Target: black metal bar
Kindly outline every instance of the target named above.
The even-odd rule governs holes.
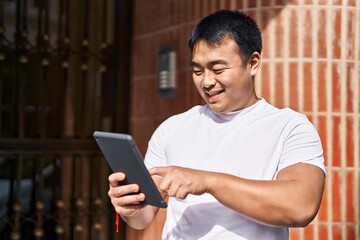
[[[87,129],[88,124],[89,126],[89,121],[91,121],[91,120],[87,115],[88,110],[89,110],[87,105],[88,83],[89,85],[88,72],[88,65],[86,61],[85,63],[84,61],[83,66],[87,66],[83,69],[81,79],[81,83],[80,87],[82,92],[81,105],[81,111],[82,115],[80,119],[81,119],[81,122],[79,122],[81,127],[81,133],[80,137],[83,138],[88,134]]]
[[[60,118],[64,120],[64,121],[61,122],[61,133],[64,138],[66,135],[65,125],[66,123],[65,119],[66,117],[65,108],[66,110],[66,103],[68,84],[68,62],[66,58],[66,56],[63,60],[62,73],[62,83],[60,91],[61,91],[61,98],[58,102],[58,108],[60,111]]]
[[[52,199],[57,202],[55,202],[55,207],[56,205],[55,211],[57,214],[57,218],[55,230],[58,239],[60,240],[65,239],[66,236],[64,227],[65,213],[65,206],[63,198],[62,183],[63,185],[61,177],[65,177],[63,175],[64,170],[63,165],[63,157],[62,155],[58,155],[58,159],[53,163],[54,165],[55,172],[54,176],[55,180],[54,179],[55,197]]]
[[[64,121],[61,121],[60,132],[61,132],[61,136],[65,137],[67,135],[65,127],[65,122],[66,114],[65,110],[67,105],[66,104],[68,84],[69,68],[69,60],[71,52],[71,49],[69,37],[69,22],[70,14],[69,16],[70,8],[70,3],[66,0],[61,0],[59,10],[59,36],[58,42],[59,48],[59,52],[62,59],[62,73],[60,86],[61,88],[60,90],[61,96],[58,102],[59,115],[60,119],[64,119]]]
[[[15,201],[14,202],[14,197],[16,178],[17,161],[13,160],[13,159],[11,160],[9,156],[8,161],[10,165],[10,174],[9,181],[10,185],[9,190],[8,209],[8,214],[9,220],[14,213],[12,205]]]
[[[44,162],[43,155],[39,155],[37,158],[37,164],[38,162],[37,171],[37,177],[38,181],[37,184],[38,188],[37,195],[37,200],[39,201],[43,201],[44,183],[44,172],[43,174],[44,166]]]
[[[3,69],[5,57],[4,46],[4,36],[5,32],[4,25],[4,1],[2,0],[0,2],[0,76],[3,76]],[[2,115],[3,109],[2,111],[3,101],[3,77],[0,77],[0,122],[0,139],[2,136],[2,131],[3,133],[2,124]]]
[[[2,122],[3,114],[3,94],[4,78],[2,77],[4,73],[3,69],[4,67],[5,53],[1,50],[3,49],[2,44],[3,44],[2,33],[0,32],[0,77],[1,75],[0,80],[0,138],[2,137],[3,133],[3,120]],[[0,25],[0,31],[2,27]]]
[[[4,1],[2,1],[4,0],[0,1],[0,28],[3,28],[4,26]]]
[[[112,49],[115,55],[116,62],[116,66],[112,66],[115,77],[113,91],[114,103],[112,111],[113,115],[113,125],[111,130],[117,132],[128,132],[129,118],[125,116],[129,116],[129,105],[130,97],[128,89],[130,89],[130,70],[131,68],[129,59],[131,55],[131,38],[125,38],[122,36],[131,36],[132,1],[130,0],[125,0],[121,1],[114,1],[114,7],[113,12],[114,16],[120,16],[116,18],[113,31],[114,33],[114,49]],[[119,29],[123,29],[120,32]]]
[[[15,236],[20,236],[20,225],[21,205],[20,196],[21,188],[22,172],[23,156],[19,154],[17,161],[16,176],[15,185],[14,200],[12,208],[13,208],[14,214],[14,223],[12,231],[12,235]]]
[[[15,62],[16,60],[15,67],[16,71],[15,80],[15,85],[14,89],[16,89],[14,95],[15,99],[14,103],[14,107],[17,107],[17,115],[15,114],[18,118],[17,125],[18,123],[17,129],[19,138],[23,138],[25,134],[25,110],[24,108],[25,92],[24,88],[26,83],[27,75],[27,65],[28,61],[27,52],[27,26],[28,0],[18,0],[16,8],[16,21],[15,44]]]
[[[50,0],[43,0],[44,2],[45,13],[45,17],[44,21],[45,19],[44,28],[44,34],[47,35],[49,34],[49,3],[48,1]]]
[[[37,167],[36,165],[37,178],[38,182],[35,182],[35,188],[37,189],[36,193],[35,210],[36,216],[35,218],[36,222],[34,231],[34,235],[36,239],[42,239],[44,235],[43,224],[44,221],[43,216],[43,212],[45,207],[44,204],[43,200],[44,186],[44,178],[43,174],[44,166],[44,162],[43,155],[41,155],[36,158]]]
[[[88,40],[89,36],[89,24],[90,8],[90,1],[85,0],[84,3],[85,1],[84,5],[85,3],[84,9],[85,13],[84,14],[84,31],[83,38],[84,40]]]
[[[108,8],[107,10],[108,6],[108,0],[103,0],[102,18],[102,43],[106,43],[107,41],[106,36],[107,38],[107,28],[108,30],[107,23],[108,13],[107,15]]]
[[[42,70],[42,74],[40,80],[40,105],[41,107],[39,113],[39,121],[40,137],[43,139],[45,139],[47,135],[47,129],[48,125],[47,116],[47,106],[48,100],[46,96],[47,96],[48,90],[48,73],[49,69],[48,68],[48,64],[47,53],[45,52],[44,51],[43,56],[41,70]]]
[[[37,35],[38,41],[38,46],[40,45],[42,32],[43,32],[42,29],[42,24],[43,16],[42,18],[43,12],[43,0],[39,0],[38,17],[38,37]]]
[[[88,224],[89,234],[89,239],[92,240],[93,238],[93,227],[94,221],[96,221],[95,215],[96,211],[94,204],[94,190],[96,187],[97,181],[95,181],[96,176],[99,176],[95,172],[93,157],[90,157],[88,160],[90,161],[89,168],[89,175],[90,177],[88,178],[89,182],[89,197],[88,199],[90,212],[89,210]]]
[[[38,159],[34,157],[33,162],[31,165],[31,179],[32,183],[31,190],[31,201],[32,211],[35,212],[35,206],[37,194],[36,190],[37,190],[36,186],[37,172]]]
[[[87,79],[88,77],[87,67],[88,67],[86,62],[82,62],[82,69],[81,76],[78,83],[77,87],[78,87],[76,99],[77,108],[75,114],[76,117],[75,122],[75,135],[80,138],[84,138],[85,134],[85,121],[88,121],[85,116],[86,98]]]
[[[71,8],[70,7],[70,1],[68,0],[64,0],[65,8],[65,38],[68,38],[69,37],[70,29],[70,19],[71,21],[70,12]]]
[[[100,130],[102,126],[103,127],[101,123],[101,119],[106,116],[110,116],[113,114],[107,110],[112,108],[108,104],[114,105],[112,94],[107,94],[113,91],[107,91],[106,86],[109,81],[107,81],[107,69],[108,53],[109,47],[107,42],[108,16],[108,4],[109,4],[108,0],[103,0],[102,19],[102,39],[101,48],[100,71],[100,83],[99,81],[100,93],[99,99],[100,103],[98,105],[100,109],[97,111],[99,115],[99,120],[96,127]],[[105,96],[111,100],[107,101],[104,98]],[[109,78],[110,82],[109,86],[113,83]],[[102,103],[107,103],[107,107],[105,104]],[[114,88],[109,88],[112,89]]]
[[[59,43],[60,41],[64,36],[64,26],[63,21],[64,11],[65,13],[64,8],[65,0],[59,0],[59,2],[58,9],[59,7],[58,16],[58,37]]]
[[[72,167],[71,182],[73,187],[71,193],[71,210],[73,214],[71,215],[70,220],[70,238],[71,240],[76,239],[76,227],[75,229],[76,221],[76,216],[77,206],[76,208],[77,193],[76,188],[77,190],[77,177],[76,179],[77,173],[77,156],[74,156],[72,160]]]
[[[22,17],[22,26],[23,34],[25,34],[28,29],[28,0],[24,0],[23,4],[22,8],[23,6]]]
[[[60,177],[57,164],[60,159],[60,156],[57,154],[55,154],[52,163],[53,173],[51,181],[52,181],[51,190],[51,197],[54,202],[54,204],[57,199],[60,199],[60,191],[56,188],[60,188],[61,190],[61,181],[57,181]],[[55,207],[55,204],[54,206],[51,207]]]
[[[85,6],[84,7],[84,25],[81,55],[81,69],[82,71],[80,84],[79,89],[82,93],[80,100],[79,98],[80,104],[80,123],[81,128],[80,133],[80,137],[83,138],[88,134],[87,130],[88,122],[92,120],[87,116],[89,109],[87,105],[87,99],[89,79],[89,61],[88,63],[90,50],[89,47],[89,36],[90,14],[90,1],[84,1]]]
[[[24,109],[25,103],[24,105],[25,91],[25,85],[27,68],[26,64],[27,62],[27,58],[21,55],[20,49],[19,52],[17,62],[17,67],[16,76],[18,85],[18,89],[17,93],[18,93],[17,97],[18,101],[17,108],[18,106],[17,112],[18,110],[18,135],[20,139],[24,138],[25,128],[24,129],[25,118]]]
[[[21,0],[17,0],[16,11],[16,30],[14,35],[15,37],[15,71],[14,92],[13,98],[14,100],[14,106],[13,104],[14,110],[13,114],[14,118],[12,119],[17,119],[16,124],[17,122],[17,126],[14,128],[17,129],[17,134],[20,138],[24,137],[22,136],[23,130],[21,126],[22,126],[22,121],[23,121],[21,112],[22,100],[21,91],[22,87],[21,74],[21,68],[19,63],[20,59],[21,43],[21,5],[22,1]]]
[[[16,7],[16,30],[15,34],[19,34],[21,30],[21,8],[22,2],[21,0],[17,0]]]

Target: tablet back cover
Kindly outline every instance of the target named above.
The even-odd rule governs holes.
[[[140,192],[144,193],[146,197],[143,203],[163,208],[166,208],[166,202],[162,198],[157,188],[144,164],[143,160],[136,146],[135,142],[131,136],[126,134],[104,132],[94,131],[94,137],[109,165],[113,172],[122,172],[126,174],[126,178],[123,184],[137,183],[140,187]]]

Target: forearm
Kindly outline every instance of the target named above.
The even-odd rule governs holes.
[[[151,223],[155,216],[157,211],[156,210],[155,208],[149,205],[146,206],[138,211],[137,213],[131,216],[127,216],[121,215],[120,216],[130,227],[140,230],[140,229],[144,229]]]
[[[264,181],[248,180],[225,174],[217,173],[213,173],[210,178],[209,191],[216,199],[224,205],[237,211],[245,216],[264,224],[279,226],[287,226],[291,227],[306,226],[316,215],[321,199],[323,184],[311,183],[314,179],[307,182],[289,179],[279,179],[271,181]],[[321,177],[315,181],[321,181]],[[308,186],[312,184],[317,186]]]
[[[216,199],[224,205],[235,210],[244,215],[252,219],[265,224],[281,226],[290,225],[292,224],[291,216],[295,214],[290,213],[293,209],[287,204],[290,200],[285,198],[282,189],[286,188],[286,182],[282,183],[278,182],[276,184],[273,182],[257,181],[242,179],[233,179],[229,180],[229,178],[236,178],[232,176],[225,176],[221,174],[221,181],[215,181],[209,191]],[[230,183],[231,181],[232,185],[226,183]]]

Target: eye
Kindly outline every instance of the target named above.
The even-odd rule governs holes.
[[[225,70],[225,68],[220,68],[222,69],[213,69],[213,72],[216,74],[220,74],[224,72]]]
[[[194,68],[193,72],[195,75],[199,76],[203,73],[202,72],[201,70],[195,70]]]

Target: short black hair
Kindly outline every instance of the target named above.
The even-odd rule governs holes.
[[[201,19],[194,29],[190,38],[189,39],[189,47],[192,52],[198,41],[202,40],[206,41],[209,46],[220,46],[228,39],[233,39],[237,44],[240,56],[245,64],[247,63],[251,55],[255,52],[261,53],[262,47],[262,41],[260,29],[254,20],[244,13],[236,10],[219,10]]]

